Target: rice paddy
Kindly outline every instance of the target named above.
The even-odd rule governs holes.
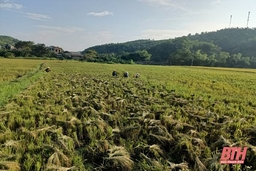
[[[256,85],[255,69],[233,69],[194,67],[130,65],[89,63],[74,61],[40,60],[0,59],[0,144],[0,170],[48,171],[63,170],[77,171],[92,170],[133,171],[142,170],[159,171],[166,170],[175,171],[179,170],[188,171],[207,171],[256,170]],[[221,149],[226,146],[237,146],[248,147],[246,158],[243,165],[220,164]],[[127,71],[131,74],[129,78],[122,78],[123,71]],[[111,77],[113,69],[119,73],[119,77]],[[47,73],[43,71],[46,67],[50,67],[52,71]],[[140,73],[140,78],[133,77],[136,73]]]

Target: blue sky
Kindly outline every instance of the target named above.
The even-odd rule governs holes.
[[[47,46],[53,45],[62,47],[64,50],[73,51],[81,51],[91,46],[109,43],[118,43],[140,39],[151,39],[158,40],[178,37],[190,34],[213,31],[229,27],[230,21],[230,17],[232,14],[231,27],[247,27],[247,22],[248,12],[250,12],[249,28],[256,28],[256,0],[0,0],[0,35],[7,35],[25,41],[32,41],[36,43],[43,43]]]

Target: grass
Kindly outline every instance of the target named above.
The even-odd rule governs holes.
[[[31,72],[36,68],[42,63],[46,61],[40,60],[32,60],[16,59],[12,59],[0,58],[0,71],[1,75],[0,80],[0,84],[14,80],[23,76]]]
[[[31,63],[32,69],[20,78],[8,77],[9,82],[1,82],[0,87],[12,86],[13,88],[5,92],[12,92],[12,96],[4,95],[0,96],[0,100],[8,101],[0,112],[0,141],[1,145],[0,154],[0,165],[4,170],[11,166],[17,170],[115,170],[179,170],[196,171],[201,170],[218,171],[230,171],[233,165],[221,165],[219,161],[223,146],[248,146],[248,151],[244,165],[234,166],[236,170],[256,170],[256,141],[255,137],[256,113],[255,85],[255,69],[233,69],[194,67],[129,65],[88,63],[73,61],[39,61],[25,60],[18,63],[13,60],[3,59],[10,63],[15,62],[20,69],[24,63]],[[47,73],[41,71],[36,72],[41,62],[50,67],[52,71]],[[123,71],[128,71],[132,77],[122,78]],[[112,77],[112,70],[118,71],[121,75],[117,77]],[[136,73],[140,73],[140,78],[133,77]],[[14,91],[14,87],[18,87],[19,91]]]
[[[6,82],[2,82],[0,85],[1,92],[0,93],[0,107],[7,103],[9,99],[13,97],[27,88],[27,87],[32,85],[42,74],[41,67],[40,69],[41,63],[40,66],[38,64],[37,68],[33,68],[33,70],[28,70],[29,71],[31,72],[26,72],[27,70],[17,69],[15,72],[10,72],[10,74],[14,74],[14,73],[19,75],[20,76],[13,80],[12,81],[14,75],[9,75],[3,74],[3,78],[5,78],[11,81]],[[3,73],[8,73],[9,72],[8,70],[5,72],[6,71],[2,71]],[[20,73],[25,73],[24,75],[20,75]],[[8,63],[4,60],[4,61],[6,64]],[[21,70],[24,72],[20,72],[20,70]]]

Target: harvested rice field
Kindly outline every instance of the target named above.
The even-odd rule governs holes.
[[[0,170],[19,171],[88,171],[92,170],[103,171],[225,171],[256,171],[256,70],[250,69],[238,69],[195,67],[130,65],[89,63],[74,61],[11,59],[0,58]],[[244,164],[221,164],[220,159],[223,147],[248,147]],[[123,71],[128,71],[130,75],[127,79],[123,77]],[[113,69],[120,74],[116,77],[111,76]],[[45,73],[45,67],[50,67],[51,71]],[[133,77],[137,73],[141,73],[139,78]]]

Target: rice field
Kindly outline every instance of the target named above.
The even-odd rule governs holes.
[[[0,84],[4,82],[12,81],[13,80],[23,76],[37,68],[39,65],[40,64],[44,62],[40,60],[33,60],[15,59],[10,59],[0,58],[0,74],[1,72],[0,80]]]
[[[251,171],[256,170],[256,85],[255,69],[235,69],[192,67],[131,65],[90,63],[73,61],[63,61],[51,60],[47,61],[3,59],[0,58],[0,117],[0,170],[25,171],[51,171],[60,170],[81,171],[92,170],[103,171],[107,170],[116,171],[135,171],[139,170],[164,171],[240,171],[244,170]],[[246,158],[243,165],[220,164],[221,149],[226,146],[235,146],[248,147]],[[122,78],[123,71],[127,71],[131,74],[129,78]],[[112,77],[113,69],[120,73],[118,77]],[[49,66],[52,71],[47,73],[43,70]],[[133,77],[136,73],[140,73],[140,78]]]

